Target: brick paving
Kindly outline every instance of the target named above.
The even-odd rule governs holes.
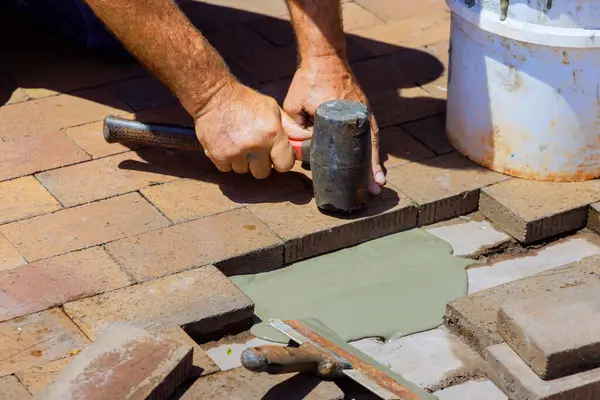
[[[443,0],[427,0],[420,3],[396,0],[347,0],[343,12],[352,67],[369,98],[381,129],[381,157],[390,179],[382,195],[371,199],[367,209],[353,219],[336,219],[316,211],[309,172],[297,166],[287,174],[274,173],[264,181],[217,171],[201,154],[106,143],[102,136],[102,120],[108,113],[150,122],[191,123],[191,118],[164,87],[134,62],[111,59],[81,52],[59,38],[0,14],[0,293],[0,384],[21,390],[20,382],[31,394],[40,389],[72,353],[86,346],[100,327],[112,320],[140,320],[144,324],[172,324],[196,328],[206,321],[219,328],[250,317],[253,304],[229,285],[223,275],[263,271],[391,233],[437,223],[481,210],[499,232],[460,247],[463,254],[478,255],[509,241],[503,229],[517,241],[526,243],[585,228],[590,203],[600,200],[596,183],[562,184],[528,183],[481,168],[456,152],[444,136],[450,15]],[[181,6],[223,56],[239,79],[282,102],[297,62],[294,38],[283,1],[185,0]],[[464,242],[481,229],[495,229],[481,217],[466,227]],[[590,227],[597,229],[597,206],[591,210]],[[485,288],[497,281],[484,277]],[[200,278],[203,273],[212,277],[207,283]],[[189,286],[197,281],[193,294]]]

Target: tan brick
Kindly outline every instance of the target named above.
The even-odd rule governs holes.
[[[16,267],[27,263],[21,255],[4,236],[0,233],[0,271]]]
[[[158,107],[169,104],[176,103],[177,99],[162,82],[152,76],[147,75],[142,77],[121,82],[110,85],[109,89],[114,93],[131,108],[136,111],[144,110]]]
[[[22,87],[29,96],[36,99],[88,88],[137,76],[143,74],[143,69],[135,62],[122,63],[110,62],[105,59],[82,57],[58,63],[30,68],[24,68],[10,73],[13,80]]]
[[[428,16],[435,12],[449,10],[444,0],[422,0],[418,2],[391,0],[354,0],[359,4],[372,12],[384,20],[388,21],[409,19],[416,16]]]
[[[0,181],[14,178],[83,161],[88,160],[89,156],[77,146],[69,141],[62,132],[52,131],[38,134],[32,136],[10,141],[0,142],[0,164],[2,167],[0,170]]]
[[[379,25],[353,31],[356,37],[352,38],[362,46],[371,52],[376,55],[381,55],[388,54],[409,48],[415,48],[440,42],[448,39],[450,32],[450,17],[448,13],[444,12],[433,12],[428,15],[412,17],[398,21],[394,21]]]
[[[421,226],[430,224],[477,211],[480,188],[511,178],[479,166],[457,153],[448,154],[390,169],[388,173],[388,180],[405,193],[419,205],[419,216],[418,225]]]
[[[431,97],[429,93],[425,92],[422,88],[415,87],[406,89],[396,89],[379,92],[369,96],[371,107],[380,127],[385,127],[399,124],[432,116],[437,115],[446,111],[446,102]]]
[[[445,124],[446,118],[445,114],[407,123],[402,125],[402,129],[408,132],[412,136],[421,142],[438,155],[449,153],[455,151],[454,147],[451,145],[446,136]]]
[[[283,243],[270,229],[244,209],[238,209],[133,237],[124,239],[109,244],[105,247],[138,282],[209,264],[215,264],[227,275],[264,272],[283,265]]]
[[[136,193],[118,197],[29,219],[16,222],[2,226],[0,230],[16,247],[27,260],[34,261],[75,250],[100,244],[150,230],[164,227],[169,224],[168,220]]]
[[[351,218],[343,219],[324,214],[318,211],[314,199],[305,204],[294,204],[288,201],[270,204],[264,203],[252,204],[248,206],[251,212],[268,225],[285,243],[285,264],[353,245],[376,238],[415,227],[416,223],[417,210],[413,202],[404,194],[391,187],[387,187],[379,196],[370,198],[366,209]]]
[[[98,121],[87,124],[65,129],[64,133],[74,142],[93,158],[103,157],[128,151],[137,146],[127,146],[117,143],[107,143],[103,135],[103,121]]]
[[[55,378],[50,384],[36,395],[36,399],[45,400],[81,398],[100,400],[104,398],[119,399],[141,399],[154,398],[167,399],[186,378],[192,366],[192,346],[183,345],[167,336],[148,332],[142,329],[123,325],[108,326],[102,333],[100,337],[74,358]]]
[[[29,176],[8,181],[0,182],[0,224],[51,212],[60,209],[61,207],[57,200],[32,176]]]
[[[58,373],[71,361],[72,357],[67,357],[39,365],[33,365],[20,371],[15,374],[29,392],[35,395],[51,382]]]
[[[585,227],[588,214],[588,205],[600,200],[600,182],[594,180],[590,181],[570,183],[559,183],[534,181],[519,179],[512,179],[482,190],[479,210],[487,217],[520,242],[529,243]]]
[[[0,74],[0,105],[8,105],[26,101],[30,99],[24,89],[20,87],[7,77]]]
[[[0,400],[23,400],[30,399],[33,397],[31,395],[24,386],[15,376],[11,375],[0,378]]]
[[[164,149],[149,148],[133,152],[123,153],[91,161],[86,163],[45,172],[36,176],[51,193],[65,206],[72,206],[106,198],[125,193],[135,191],[153,184],[167,182],[192,173],[201,164],[195,164],[179,153]]]
[[[450,44],[448,40],[445,40],[440,42],[423,46],[419,50],[429,55],[434,57],[442,64],[443,68],[443,75],[447,75],[449,67],[449,54]],[[422,84],[428,81],[418,81]]]
[[[200,28],[203,32],[213,30],[262,18],[266,16],[284,18],[288,14],[285,2],[268,0],[238,1],[240,0],[206,0],[201,2],[193,1],[189,1],[183,8],[184,11],[194,24]]]
[[[443,75],[430,82],[423,84],[422,88],[434,98],[442,100],[447,100],[448,88],[447,89],[448,79],[448,75]]]
[[[17,317],[61,305],[65,303],[126,286],[132,283],[126,273],[100,248],[96,247],[17,267],[0,272],[0,322]]]
[[[97,337],[99,332],[110,323],[124,322],[147,328],[181,326],[190,336],[207,335],[222,330],[228,326],[247,322],[252,320],[254,308],[253,302],[213,265],[200,268],[117,290],[112,292],[65,304],[63,309],[83,331],[93,340]]]
[[[343,26],[345,31],[351,31],[363,28],[365,28],[382,23],[382,20],[361,6],[353,2],[349,2],[342,5],[342,10]]]
[[[273,48],[272,45],[256,33],[243,25],[237,25],[231,27],[207,33],[206,36],[211,45],[217,50],[222,57],[226,58],[251,52],[256,51]]]
[[[396,127],[391,127],[380,130],[380,142],[379,149],[380,161],[384,164],[385,168],[390,168],[406,164],[410,162],[418,161],[435,156],[435,154],[400,128]]]
[[[600,233],[600,203],[595,203],[590,205],[588,214],[587,227],[593,231],[597,233]]]
[[[66,357],[74,351],[80,351],[88,345],[89,341],[63,312],[57,308],[48,310],[0,323],[0,375],[7,375],[18,371]]]
[[[2,123],[0,127],[0,137],[7,139],[14,139],[45,131],[51,131],[100,120],[109,114],[122,114],[131,110],[106,89],[96,88],[46,98],[37,100],[33,100],[0,108],[0,119]]]
[[[169,328],[162,330],[164,334],[183,345],[185,345],[193,347],[193,366],[188,376],[189,378],[209,375],[220,371],[219,367],[213,361],[205,350],[201,348],[199,344],[194,341],[182,328],[177,326],[175,327]]]

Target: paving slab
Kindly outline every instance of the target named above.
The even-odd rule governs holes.
[[[3,182],[0,182],[0,224],[31,217],[55,211],[61,208],[60,204],[33,176],[29,176]]]
[[[497,325],[499,333],[505,341],[540,378],[547,380],[559,378],[579,372],[600,367],[600,283],[591,283],[538,294],[522,299],[505,303],[499,308]]]
[[[0,234],[0,271],[16,267],[27,263],[23,257],[17,250],[4,236],[5,235]]]
[[[600,182],[595,180],[570,183],[544,182],[519,179],[513,179],[482,189],[479,207],[479,211],[516,239],[523,243],[531,243],[585,227],[588,214],[588,205],[600,200]]]
[[[472,380],[433,393],[440,400],[508,400],[508,397],[492,382],[488,380]]]
[[[181,326],[189,335],[208,335],[224,329],[228,326],[245,323],[252,320],[254,303],[214,266],[206,266],[195,270],[184,272],[81,300],[64,304],[64,311],[93,341],[104,327],[113,322],[128,322],[144,328]]]
[[[488,372],[488,377],[507,394],[510,399],[519,400],[586,400],[595,399],[600,396],[600,368],[548,381],[543,380],[533,372],[521,358],[505,342],[487,347],[485,359],[489,363]]]
[[[500,306],[508,300],[522,299],[534,294],[582,284],[600,282],[600,256],[590,256],[582,260],[538,273],[534,275],[477,292],[455,300],[447,304],[444,319],[445,326],[452,332],[458,335],[481,355],[485,348],[503,341],[497,330],[497,313]]]
[[[186,378],[192,367],[193,346],[184,345],[166,335],[162,335],[129,326],[118,324],[106,328],[95,341],[70,361],[49,385],[35,395],[35,399],[44,400],[83,398],[91,400],[108,398],[117,399],[148,399],[166,400]]]
[[[31,399],[32,397],[25,387],[19,381],[14,375],[11,375],[0,378],[0,400],[24,400]]]
[[[15,375],[19,380],[27,389],[30,393],[34,395],[42,390],[53,381],[54,377],[71,361],[71,357],[66,357],[43,364],[30,366],[19,371]]]

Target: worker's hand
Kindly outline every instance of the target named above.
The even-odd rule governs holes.
[[[311,125],[317,107],[322,103],[329,100],[340,99],[358,101],[368,106],[368,101],[352,72],[349,65],[337,57],[320,57],[303,60],[295,75],[283,105],[283,109],[300,125],[304,127]],[[379,130],[375,118],[371,112],[372,156],[372,178],[369,188],[371,194],[379,194],[386,181],[379,159]]]
[[[241,174],[251,172],[254,177],[261,179],[265,178],[270,174],[272,165],[277,171],[284,172],[288,171],[294,166],[295,156],[288,139],[303,140],[310,137],[310,133],[294,123],[292,119],[283,112],[274,99],[260,94],[238,82],[231,82],[217,92],[196,118],[196,133],[207,155],[220,171],[227,172],[232,170]]]

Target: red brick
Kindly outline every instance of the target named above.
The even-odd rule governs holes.
[[[82,398],[99,400],[107,398],[116,399],[141,399],[154,398],[167,399],[186,378],[191,369],[193,348],[188,345],[183,345],[168,337],[151,333],[131,326],[120,325],[108,327],[97,340],[79,354],[55,377],[54,381],[35,396],[41,400]]]
[[[63,133],[54,131],[42,133],[12,141],[0,142],[0,164],[2,167],[0,170],[0,181],[14,178],[83,161],[88,160],[89,156],[77,146],[69,141]]]
[[[83,55],[80,58],[38,67],[20,69],[9,74],[17,84],[21,86],[30,97],[36,99],[88,88],[141,75],[145,71],[136,63],[129,62],[125,63],[110,62],[106,60]]]
[[[27,263],[21,255],[4,236],[0,234],[0,271],[5,270],[16,267]]]
[[[132,152],[128,152],[94,160],[86,163],[44,172],[36,176],[48,190],[65,206],[72,206],[110,197],[121,194],[138,190],[153,184],[167,182],[192,173],[198,168],[200,164],[195,165],[181,154],[170,150],[150,148]]]
[[[145,110],[177,102],[177,99],[163,83],[151,76],[145,76],[139,78],[113,84],[108,88],[119,97],[124,102],[135,111]]]
[[[338,218],[324,214],[318,211],[314,199],[307,203],[297,204],[287,201],[272,203],[259,203],[248,205],[248,209],[261,220],[265,222],[285,243],[285,264],[320,254],[340,249],[393,233],[416,227],[417,210],[413,202],[402,193],[389,185],[379,196],[370,198],[367,208],[359,214],[347,219]]]
[[[4,105],[8,105],[25,101],[29,100],[29,97],[26,92],[6,76],[0,75],[0,106]]]
[[[50,131],[69,127],[103,119],[108,114],[120,115],[130,111],[127,106],[106,89],[96,88],[46,98],[37,100],[33,100],[0,108],[0,119],[2,123],[0,127],[0,137],[7,139],[14,139],[45,131]]]
[[[50,383],[59,372],[71,361],[71,357],[67,357],[39,365],[33,365],[20,371],[15,374],[19,380],[27,389],[31,393],[35,395]]]
[[[177,326],[172,328],[160,329],[161,333],[180,343],[181,344],[193,347],[193,355],[192,368],[187,378],[205,376],[220,371],[219,367],[213,361],[205,350],[201,348],[199,344],[194,341],[182,328]]]
[[[254,51],[250,53],[243,54],[232,57],[232,60],[260,82],[265,82],[293,76],[297,67],[297,53],[295,45],[290,45],[283,47]]]
[[[237,25],[235,26],[207,33],[206,37],[212,46],[218,51],[221,56],[225,58],[255,51],[273,48],[270,43],[244,25]]]
[[[0,375],[7,375],[36,365],[40,365],[69,356],[72,352],[81,350],[90,343],[73,322],[59,308],[55,308],[0,323]]]
[[[16,247],[27,260],[34,261],[75,250],[100,244],[150,230],[167,226],[169,222],[137,193],[133,193],[78,207],[62,210],[55,213],[16,222],[2,226],[0,230]]]
[[[416,16],[429,16],[433,13],[440,11],[447,11],[448,8],[444,0],[422,0],[418,2],[412,2],[408,0],[354,0],[359,4],[384,20],[389,21],[409,19]]]
[[[403,20],[391,22],[353,31],[356,36],[352,38],[362,46],[376,55],[381,55],[396,52],[403,49],[420,47],[421,46],[437,43],[448,39],[450,32],[450,15],[446,12],[438,12],[432,11],[428,15],[411,17]]]
[[[436,58],[443,66],[444,75],[448,73],[449,63],[449,51],[450,45],[448,39],[440,42],[424,46],[418,50],[420,50]]]
[[[116,322],[133,323],[141,327],[168,327],[181,326],[190,336],[205,335],[220,331],[229,326],[252,320],[254,303],[214,266],[206,266],[201,268],[184,272],[159,279],[120,289],[104,294],[65,304],[64,309],[71,319],[93,340],[98,337],[98,333],[108,325]]]
[[[387,169],[432,157],[436,155],[400,128],[396,127],[391,127],[380,130],[380,141],[379,150],[380,160]]]
[[[129,277],[120,268],[101,248],[96,247],[17,267],[0,272],[0,322],[63,304],[67,302],[76,300],[119,288],[131,284]]]
[[[392,168],[388,172],[388,179],[391,184],[399,188],[417,203],[419,207],[419,227],[477,211],[478,207],[480,188],[511,178],[479,166],[457,153],[451,153],[429,159]]]
[[[24,400],[31,399],[32,397],[25,387],[19,381],[15,376],[11,375],[0,378],[0,400]]]
[[[103,135],[103,131],[104,121],[98,121],[87,124],[65,129],[63,132],[74,142],[93,158],[105,157],[106,156],[125,152],[137,146],[127,146],[116,143],[107,143]]]
[[[386,91],[382,91],[369,96],[371,106],[380,128],[386,127],[437,115],[446,111],[446,102],[432,97],[429,93],[425,92],[422,88],[415,87],[407,89],[395,89]]]
[[[136,113],[135,119],[139,121],[149,122],[172,123],[193,126],[194,120],[188,112],[178,103],[177,103],[150,109],[149,109]]]
[[[259,33],[269,41],[277,46],[285,46],[295,44],[295,36],[293,28],[289,20],[270,18],[264,18],[259,20],[251,22],[248,24],[250,28]]]
[[[61,207],[57,200],[48,193],[44,187],[32,176],[29,176],[8,181],[0,182],[0,224],[51,212],[60,209]]]
[[[447,90],[448,77],[447,75],[443,75],[430,82],[423,84],[421,87],[433,97],[438,99],[447,100],[448,88]]]
[[[455,151],[454,147],[451,145],[446,136],[445,124],[446,118],[445,114],[407,123],[402,125],[402,129],[408,132],[412,136],[424,144],[438,155],[449,153]]]
[[[280,239],[259,220],[251,216],[247,210],[239,209],[223,213],[114,242],[107,245],[107,250],[136,280],[142,281],[209,264],[216,264],[227,275],[264,272],[283,265],[283,247]]]
[[[365,28],[382,23],[383,21],[368,10],[353,2],[347,2],[342,5],[342,10],[343,26],[345,31],[351,31],[363,28]]]

